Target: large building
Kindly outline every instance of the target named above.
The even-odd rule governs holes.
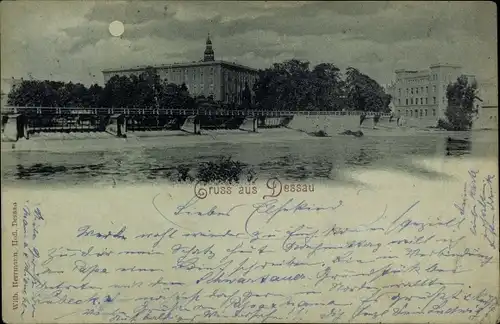
[[[177,63],[166,65],[152,66],[161,78],[166,80],[170,83],[174,83],[180,85],[184,83],[192,96],[203,96],[207,97],[212,96],[214,100],[229,103],[241,104],[243,100],[243,92],[247,83],[251,92],[253,101],[253,86],[258,76],[258,70],[245,66],[220,60],[216,60],[212,46],[212,42],[209,35],[206,41],[206,46],[202,61],[189,63]],[[113,75],[128,76],[144,72],[147,67],[140,67],[124,69],[108,69],[103,71],[104,81],[107,82]]]
[[[392,97],[392,108],[394,113],[398,116],[403,116],[433,120],[437,120],[444,117],[447,105],[446,90],[448,85],[456,81],[458,77],[463,75],[460,66],[447,64],[436,64],[425,70],[395,70],[396,79],[388,89]],[[475,77],[471,75],[466,75],[471,83],[475,81]]]

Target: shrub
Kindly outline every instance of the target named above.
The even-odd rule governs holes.
[[[317,137],[328,137],[327,133],[325,131],[321,130],[314,132],[311,134]]]
[[[453,130],[453,126],[446,120],[442,118],[441,118],[438,120],[437,127],[445,130]]]
[[[189,173],[190,169],[188,166],[184,165],[180,165],[177,169],[178,175],[177,174],[178,179],[176,179],[180,182],[190,181],[194,180]]]
[[[207,183],[213,183],[211,182],[220,183],[230,183],[239,182],[240,178],[244,174],[245,165],[239,161],[235,161],[230,157],[225,157],[221,156],[217,161],[213,162],[211,161],[202,163],[198,168],[196,175],[197,180]],[[249,176],[251,180],[253,176]]]

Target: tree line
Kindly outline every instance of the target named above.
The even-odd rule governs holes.
[[[185,84],[179,85],[168,82],[160,78],[153,68],[148,68],[139,75],[121,76],[115,75],[108,80],[104,87],[94,84],[88,87],[80,83],[64,82],[44,80],[24,80],[18,85],[12,88],[8,95],[8,105],[19,106],[64,107],[80,107],[84,108],[99,107],[129,107],[154,108],[165,107],[190,109],[195,106],[196,100],[190,94]]]
[[[376,81],[352,67],[348,68],[344,78],[339,68],[331,63],[321,63],[310,69],[310,62],[293,59],[281,63],[277,63],[268,68],[258,72],[258,78],[253,87],[253,95],[247,83],[241,93],[242,103],[225,105],[211,97],[206,98],[202,96],[194,97],[185,84],[179,85],[161,79],[154,68],[150,67],[139,75],[121,76],[115,75],[107,81],[104,87],[94,84],[89,87],[79,83],[39,80],[24,80],[12,89],[8,95],[8,105],[15,106],[70,107],[126,107],[188,109],[195,108],[223,108],[273,110],[353,110],[388,112],[391,98]]]
[[[293,59],[280,63],[275,63],[270,68],[260,71],[258,80],[254,86],[256,105],[265,110],[325,110],[329,111],[346,110],[353,110],[383,112],[390,112],[391,95],[386,93],[383,87],[367,75],[352,67],[348,68],[344,78],[339,68],[331,63],[321,63],[310,69],[310,62]]]

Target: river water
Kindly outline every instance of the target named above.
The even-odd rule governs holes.
[[[218,160],[222,155],[244,164],[244,169],[255,174],[258,180],[276,176],[282,179],[308,181],[326,181],[339,186],[358,185],[355,175],[366,170],[380,170],[403,173],[416,177],[434,179],[445,175],[438,169],[440,161],[483,159],[498,160],[497,131],[479,131],[468,133],[457,133],[430,131],[412,132],[373,132],[361,138],[340,135],[326,138],[312,137],[306,134],[285,129],[262,130],[256,134],[221,132],[207,132],[201,136],[174,134],[136,133],[125,139],[117,139],[97,134],[64,135],[56,134],[40,135],[24,142],[2,143],[2,180],[4,186],[100,186],[138,184],[160,184],[175,181],[176,170],[181,166],[189,168],[192,175],[203,162]],[[434,167],[430,167],[429,161],[434,161]],[[449,137],[461,141],[449,141]]]

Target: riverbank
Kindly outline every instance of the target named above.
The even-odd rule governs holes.
[[[450,137],[463,140],[473,136],[475,141],[485,142],[494,140],[497,135],[497,131],[450,132],[437,129],[408,129],[360,128],[365,136],[356,139],[352,136],[327,133],[329,137],[315,137],[303,131],[286,128],[277,128],[273,129],[261,129],[256,133],[237,130],[202,130],[201,135],[195,135],[180,131],[129,132],[126,138],[117,138],[110,134],[104,132],[74,133],[40,133],[34,134],[27,140],[23,138],[15,142],[1,142],[1,151],[65,151],[91,151],[118,150],[137,147],[170,147],[204,145],[215,143],[244,143],[277,142],[303,140],[314,140],[327,141],[333,138],[345,138],[345,140],[360,140],[364,137],[408,137],[435,136]]]

